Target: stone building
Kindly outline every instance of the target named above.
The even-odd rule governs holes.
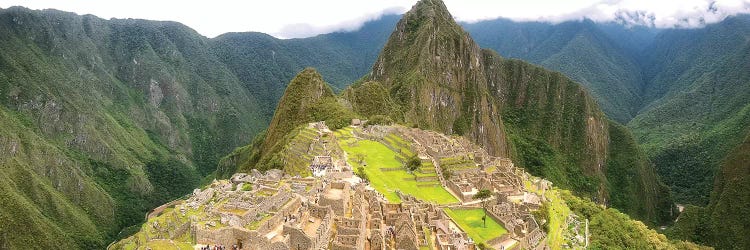
[[[322,206],[329,206],[334,212],[338,216],[344,216],[348,207],[350,203],[350,192],[351,188],[349,182],[335,182],[326,186],[324,190],[319,196],[319,201],[318,203]]]

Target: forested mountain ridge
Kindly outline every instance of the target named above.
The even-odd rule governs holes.
[[[600,86],[588,87],[609,116],[625,118],[639,145],[655,165],[660,176],[671,187],[677,202],[706,206],[700,214],[710,215],[719,199],[729,201],[711,190],[722,189],[724,193],[742,193],[730,190],[738,186],[720,187],[722,163],[733,149],[739,146],[750,128],[748,113],[750,87],[748,38],[750,34],[750,15],[737,15],[699,29],[668,29],[662,30],[639,27],[626,28],[616,24],[593,24],[589,22],[565,23],[556,25],[539,23],[519,23],[501,20],[464,24],[477,37],[477,41],[484,46],[493,47],[512,56],[536,62],[551,68],[555,68],[583,83],[594,83]],[[635,98],[630,107],[632,119],[620,115],[616,109],[606,109],[609,104],[621,102],[620,96],[627,100],[631,94],[620,90],[629,86],[635,86]],[[714,243],[713,228],[705,227],[686,238],[721,246],[721,241]],[[630,63],[615,63],[616,68],[600,67],[609,64],[606,59],[592,60],[589,58],[617,58],[624,54]],[[694,221],[696,209],[690,208],[678,227],[682,228]],[[620,71],[635,77],[635,81],[621,81],[627,77],[602,78]],[[605,45],[588,42],[591,32],[602,38]],[[561,55],[574,55],[552,64],[550,59]],[[614,51],[596,49],[600,47],[614,47]],[[545,56],[539,56],[539,51],[553,51]],[[721,218],[731,224],[737,220]],[[570,50],[581,47],[591,49],[583,50]],[[742,230],[736,230],[732,233],[742,234]],[[589,28],[571,29],[571,27],[587,27]],[[597,88],[604,90],[604,95]],[[613,95],[615,102],[610,101]]]
[[[263,120],[270,121],[277,103],[281,97],[288,82],[300,71],[307,67],[314,67],[325,76],[335,90],[341,90],[367,73],[398,19],[399,15],[385,15],[379,19],[365,23],[359,30],[348,32],[336,32],[303,39],[278,39],[266,34],[254,32],[227,33],[211,39],[211,49],[224,64],[237,76],[244,86],[262,101]]]
[[[515,22],[503,19],[463,24],[467,31],[472,34],[480,45],[494,50],[507,57],[522,59],[564,73],[588,89],[593,95],[604,112],[611,118],[625,124],[637,114],[643,82],[638,63],[638,58],[634,48],[626,49],[625,44],[621,44],[604,30],[605,24],[598,24],[589,20],[565,22],[557,25],[533,22]],[[617,31],[613,34],[631,34],[627,32]],[[645,32],[632,32],[636,35],[641,35]],[[637,38],[633,38],[634,42],[641,41]]]
[[[358,78],[369,69],[367,50],[378,51],[378,38],[361,43],[367,35],[356,32],[334,33],[307,39],[282,40],[259,34],[234,34],[240,37],[258,37],[280,44],[278,49],[269,45],[248,49],[244,55],[251,61],[235,60],[232,55],[250,43],[231,43],[230,35],[210,40],[180,23],[127,19],[104,20],[90,15],[83,16],[54,10],[35,11],[19,7],[0,9],[0,114],[0,146],[2,157],[3,224],[0,228],[3,249],[32,245],[50,248],[102,248],[125,227],[140,224],[146,211],[171,199],[189,192],[198,185],[201,177],[213,175],[218,159],[251,139],[268,124],[279,93],[298,68],[333,61],[342,62],[327,68],[333,77],[339,76],[339,86]],[[364,25],[375,34],[378,29],[391,30],[387,16]],[[283,57],[285,62],[258,69],[269,60]],[[273,50],[279,57],[263,54]]]
[[[670,221],[672,204],[669,191],[658,179],[652,167],[636,146],[631,134],[605,117],[595,102],[581,86],[561,74],[517,60],[504,59],[492,51],[480,49],[470,36],[455,22],[441,1],[420,1],[399,22],[372,69],[372,73],[364,81],[375,82],[368,84],[355,84],[345,91],[345,97],[351,102],[355,112],[390,116],[393,120],[445,133],[462,135],[476,142],[492,154],[509,157],[535,175],[548,178],[562,187],[571,189],[584,196],[593,197],[604,203],[610,203],[635,217],[654,223]],[[396,107],[365,111],[356,103],[362,100],[381,100],[386,103],[374,105]],[[372,91],[356,91],[364,87]],[[376,98],[359,97],[352,93]],[[610,128],[615,136],[609,137]],[[610,146],[619,150],[609,150]]]
[[[681,202],[702,205],[707,204],[716,172],[721,162],[732,149],[739,145],[750,127],[750,50],[750,44],[747,39],[750,35],[750,16],[745,15],[731,18],[699,30],[668,30],[660,34],[649,51],[652,56],[648,67],[655,71],[645,73],[649,78],[646,96],[655,100],[644,107],[638,116],[628,124],[642,146],[650,155],[664,179],[673,189]]]
[[[10,238],[4,241],[11,248],[36,244],[54,244],[49,248],[101,248],[124,227],[140,222],[145,211],[173,197],[185,194],[198,184],[201,177],[212,172],[219,157],[249,138],[263,126],[256,108],[258,102],[208,49],[208,40],[179,23],[136,20],[108,20],[51,10],[36,11],[20,8],[0,10],[0,87],[3,119],[2,147],[8,157],[3,157],[4,194],[16,198],[4,200],[3,205],[17,207],[6,212],[8,223],[3,223],[2,230]],[[37,234],[63,237],[36,241]],[[14,228],[27,228],[19,233],[7,233]]]

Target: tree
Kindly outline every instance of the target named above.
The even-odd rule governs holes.
[[[408,158],[406,163],[406,167],[408,171],[412,172],[420,168],[422,163],[420,158],[416,155],[413,155]]]
[[[365,126],[376,125],[389,125],[393,124],[393,120],[389,117],[384,115],[375,115],[371,117],[370,117],[368,121],[366,123],[365,121]]]
[[[476,245],[477,247],[478,248],[482,250],[487,249],[487,247],[485,243],[481,242]]]
[[[472,198],[476,200],[481,200],[483,209],[484,211],[484,215],[482,219],[483,221],[484,226],[486,229],[486,219],[487,215],[486,204],[486,200],[490,198],[492,194],[489,190],[485,189],[481,189],[483,190],[478,191]]]
[[[442,175],[445,180],[449,180],[452,176],[452,171],[449,169],[441,165],[440,167],[441,169]]]
[[[366,181],[369,181],[369,178],[366,173],[364,167],[360,166],[357,168],[357,172],[355,172],[360,178]]]

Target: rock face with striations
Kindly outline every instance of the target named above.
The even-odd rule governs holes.
[[[441,1],[421,1],[403,16],[373,67],[371,80],[380,82],[388,89],[393,99],[400,107],[399,113],[394,118],[417,124],[421,127],[432,129],[450,134],[456,133],[472,138],[494,155],[509,156],[507,141],[497,106],[492,103],[488,92],[481,49],[456,23]]]
[[[355,84],[345,91],[344,96],[358,113],[387,115],[395,120],[446,133],[465,136],[486,148],[492,155],[509,157],[532,173],[549,179],[560,186],[574,190],[580,194],[617,207],[637,218],[654,223],[670,220],[672,206],[668,188],[661,183],[625,128],[608,119],[584,88],[563,75],[517,60],[503,59],[493,51],[481,49],[461,27],[457,25],[443,3],[438,0],[422,0],[415,5],[401,19],[374,65],[367,82]],[[384,102],[397,107],[372,113],[357,102],[374,100],[361,97],[364,87],[385,92],[368,95],[388,97]],[[610,129],[614,129],[615,137],[610,136]],[[383,88],[372,88],[380,84]]]

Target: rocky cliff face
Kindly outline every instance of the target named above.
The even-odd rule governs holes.
[[[461,134],[474,139],[492,153],[501,156],[508,156],[507,141],[497,107],[490,100],[489,93],[486,88],[487,81],[482,63],[482,52],[478,45],[456,23],[441,1],[421,1],[402,17],[374,65],[370,80],[381,82],[389,91],[402,112],[394,118],[417,124],[421,127],[451,133]]]
[[[627,155],[641,155],[628,132],[619,133],[617,138],[610,137],[609,129],[617,124],[608,120],[588,93],[578,84],[559,73],[550,71],[521,61],[504,59],[492,51],[483,51],[454,21],[440,0],[422,0],[403,16],[377,60],[367,80],[380,83],[389,97],[385,102],[397,104],[396,111],[384,109],[379,114],[388,115],[397,120],[446,133],[466,136],[484,147],[493,155],[510,157],[531,172],[550,179],[557,184],[603,203],[612,204],[625,210],[633,216],[652,222],[668,221],[672,206],[669,191],[661,183],[644,157],[623,157]],[[345,94],[356,111],[362,98],[356,89],[372,84],[354,84]],[[609,150],[615,143],[621,151]],[[648,198],[638,197],[644,193]]]

